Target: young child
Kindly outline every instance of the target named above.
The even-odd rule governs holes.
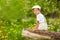
[[[36,5],[32,7],[32,9],[34,13],[36,16],[36,25],[33,30],[35,31],[38,30],[47,30],[47,23],[45,18],[43,14],[41,14],[41,7],[38,5]]]

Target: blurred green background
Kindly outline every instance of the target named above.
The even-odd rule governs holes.
[[[31,8],[32,8],[32,6],[36,5],[40,5],[41,7],[41,11],[42,13],[46,18],[48,25],[48,31],[56,32],[60,32],[60,0],[0,0],[0,40],[24,40],[21,35],[23,27],[24,28],[28,28],[33,29],[33,27],[34,27],[36,23],[34,22],[36,21],[35,16]]]

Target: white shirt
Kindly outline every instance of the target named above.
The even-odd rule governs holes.
[[[38,30],[47,30],[47,25],[45,17],[40,13],[37,15],[37,21],[39,21],[39,25]]]

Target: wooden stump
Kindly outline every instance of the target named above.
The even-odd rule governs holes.
[[[52,39],[56,40],[60,40],[60,33],[54,32],[50,32],[42,30],[39,30],[35,32],[31,30],[27,29],[23,29],[22,33],[22,37],[29,39],[35,39],[33,40],[38,39],[47,39],[51,40],[49,39],[53,40]]]

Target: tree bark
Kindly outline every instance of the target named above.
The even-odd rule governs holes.
[[[34,32],[33,30],[25,29],[23,29],[22,33],[22,37],[33,39],[50,39],[48,40],[52,39],[56,40],[60,40],[60,33],[54,32],[50,32],[43,30],[38,30]]]

